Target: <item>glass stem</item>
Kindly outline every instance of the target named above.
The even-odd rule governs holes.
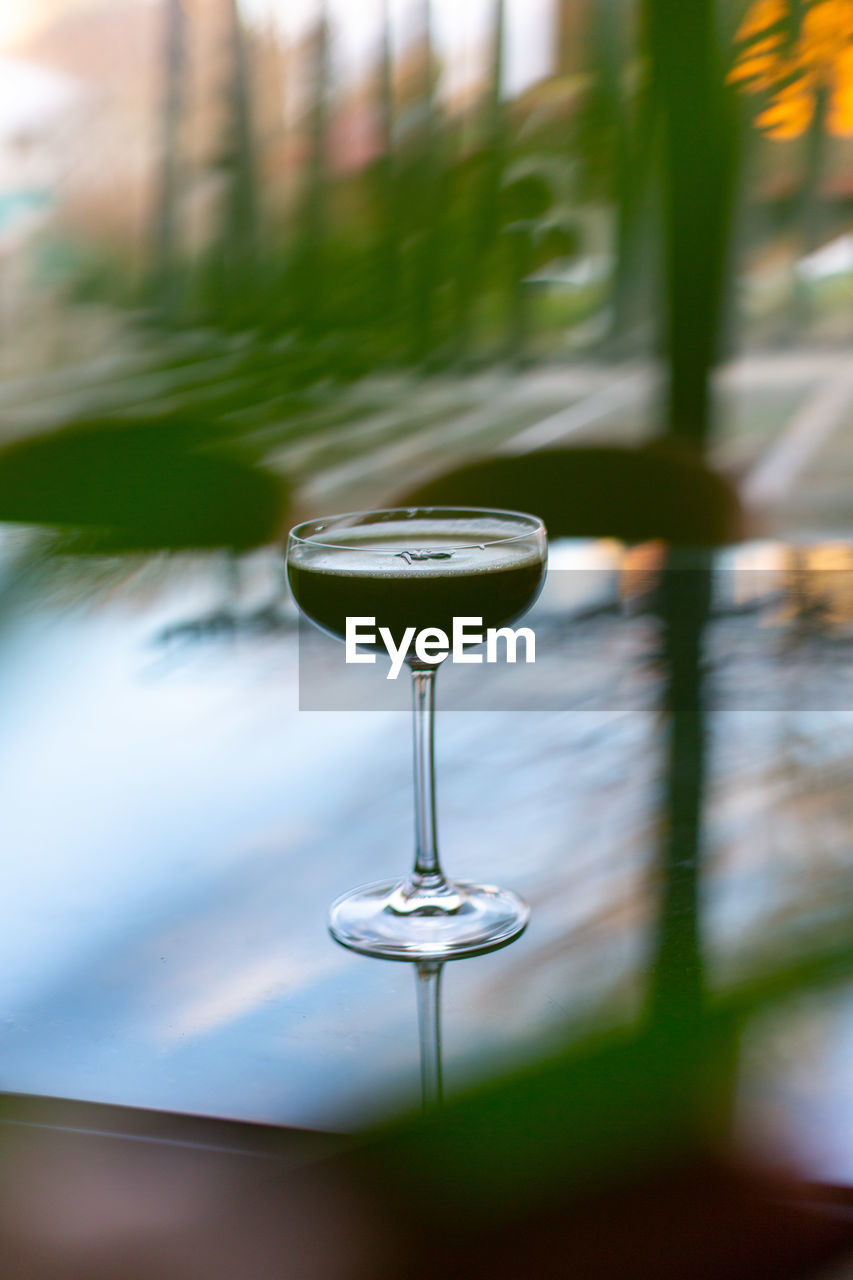
[[[414,785],[415,819],[415,852],[414,875],[415,882],[436,885],[445,881],[440,864],[437,843],[434,748],[435,692],[436,668],[413,669]]]

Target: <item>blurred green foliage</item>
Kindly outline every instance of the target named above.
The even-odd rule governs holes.
[[[392,57],[387,34],[379,41],[372,80],[377,153],[358,167],[343,164],[331,141],[335,113],[344,110],[330,69],[333,30],[321,7],[316,27],[302,54],[311,87],[301,130],[305,158],[275,178],[263,177],[252,122],[251,58],[235,4],[231,6],[230,79],[226,87],[223,144],[213,162],[223,192],[211,235],[201,252],[189,253],[182,246],[180,195],[182,89],[187,18],[176,4],[168,5],[163,54],[166,90],[161,129],[161,175],[155,207],[150,261],[136,281],[136,300],[153,326],[283,335],[326,347],[330,375],[352,375],[396,365],[432,368],[463,360],[520,355],[527,337],[525,277],[544,266],[571,261],[583,247],[583,235],[564,180],[571,131],[565,108],[543,118],[536,88],[524,100],[510,101],[503,86],[504,3],[495,0],[490,59],[479,100],[464,107],[449,107],[437,94],[442,68],[432,46],[429,4],[422,5],[422,30],[413,48],[404,52],[405,75]],[[106,260],[98,270],[93,261],[85,274],[88,295],[125,302],[131,269]],[[584,97],[580,86],[569,93],[571,99]],[[496,327],[482,315],[500,318]]]
[[[224,438],[217,439],[208,423],[178,415],[165,415],[152,421],[105,418],[81,423],[11,445],[0,453],[0,508],[6,521],[50,528],[59,536],[55,548],[65,553],[112,555],[129,552],[228,549],[240,552],[270,542],[281,529],[285,507],[284,483],[253,465]]]

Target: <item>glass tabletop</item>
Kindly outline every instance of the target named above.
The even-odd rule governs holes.
[[[192,626],[218,607],[216,576],[195,566],[82,605],[44,599],[12,616],[3,635],[2,829],[8,867],[0,914],[0,1087],[5,1090],[308,1128],[349,1130],[419,1098],[424,1020],[435,1015],[438,979],[407,964],[352,955],[334,943],[325,929],[329,902],[353,884],[397,874],[411,847],[410,742],[405,688],[386,697],[383,672],[375,672],[376,709],[302,710],[296,612],[284,604],[272,629]],[[585,1017],[633,1018],[646,997],[657,886],[654,869],[661,794],[660,675],[646,654],[654,628],[633,574],[650,572],[612,544],[565,544],[553,550],[549,583],[531,623],[557,638],[536,678],[565,674],[546,699],[520,689],[519,671],[502,702],[472,694],[467,705],[450,680],[437,734],[442,835],[447,861],[460,876],[506,883],[532,904],[531,925],[503,951],[446,964],[439,980],[444,1087],[455,1090],[483,1068],[533,1059]],[[844,548],[829,563],[833,616],[790,608],[798,580],[786,548],[751,547],[718,557],[715,571],[722,654],[723,694],[710,708],[702,914],[709,978],[722,986],[779,938],[834,917],[849,896],[853,717],[833,677],[847,655]],[[744,1123],[769,1130],[785,1112],[785,1133],[816,1176],[853,1181],[853,1105],[847,1068],[853,1048],[853,1003],[845,990],[808,996],[754,1024],[744,1057]],[[794,659],[815,674],[810,697],[792,697],[790,680],[753,680],[756,669],[789,673]],[[257,599],[264,597],[270,565],[260,557],[255,566]],[[788,595],[753,575],[772,571],[786,578]]]

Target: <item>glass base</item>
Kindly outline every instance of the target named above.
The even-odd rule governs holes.
[[[503,946],[519,935],[527,925],[530,912],[529,906],[512,891],[462,882],[444,882],[430,889],[397,883],[382,882],[352,890],[335,901],[330,909],[329,928],[332,935],[342,945],[361,953],[382,958],[405,960],[443,960],[479,954]]]

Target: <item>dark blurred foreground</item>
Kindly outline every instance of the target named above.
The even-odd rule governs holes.
[[[785,1171],[765,1167],[727,1149],[695,1112],[698,1062],[676,1044],[666,1063],[662,1043],[634,1039],[597,1049],[567,1072],[565,1061],[488,1087],[427,1122],[411,1120],[374,1139],[352,1139],[103,1107],[10,1097],[3,1101],[0,1236],[4,1275],[29,1280],[155,1280],[262,1280],[277,1277],[299,1280],[405,1280],[438,1275],[574,1275],[587,1280],[675,1280],[688,1274],[703,1280],[778,1280],[849,1273],[836,1270],[853,1251],[853,1197],[848,1189],[803,1184]]]

